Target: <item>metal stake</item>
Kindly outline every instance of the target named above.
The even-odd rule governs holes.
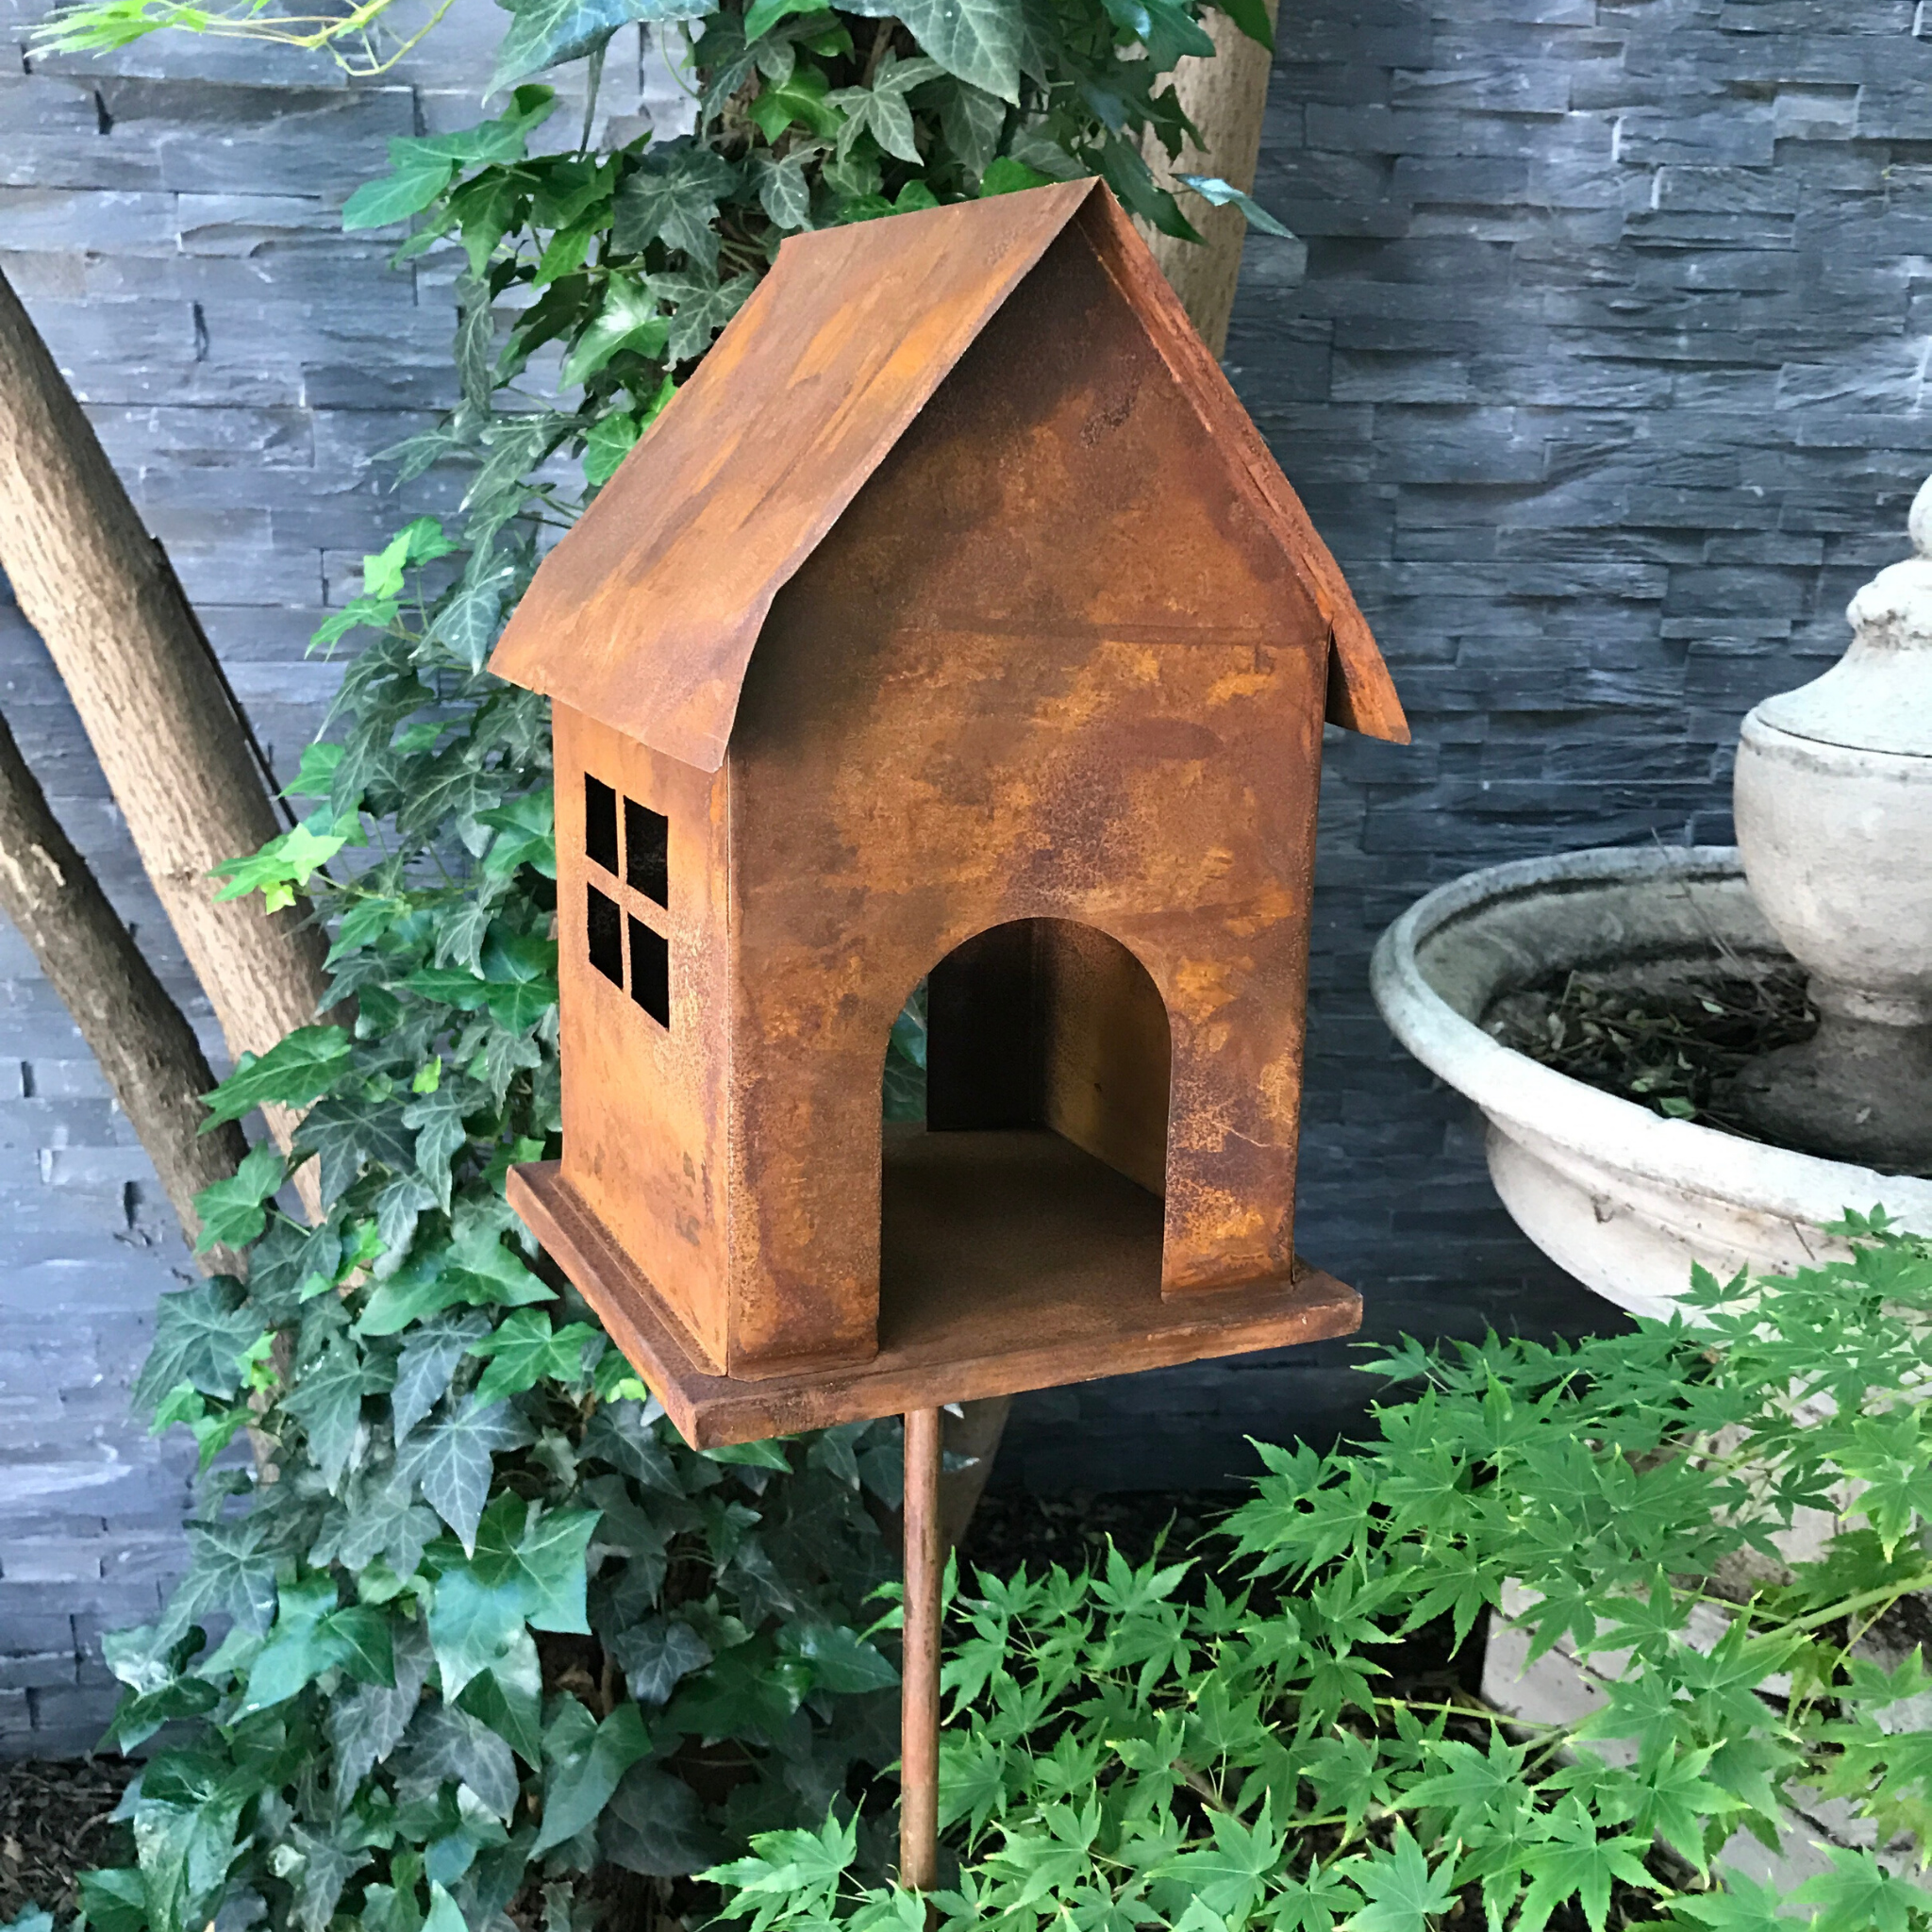
[[[937,1834],[941,1651],[941,1599],[943,1561],[938,1497],[941,1460],[940,1409],[924,1408],[905,1413],[904,1578],[900,1883],[909,1889],[928,1892],[938,1886]]]

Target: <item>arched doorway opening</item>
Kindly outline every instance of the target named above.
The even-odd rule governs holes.
[[[925,983],[924,1117],[918,1119],[902,1080],[883,1133],[879,1341],[883,1349],[915,1329],[923,1339],[956,1316],[983,1330],[991,1311],[1009,1307],[1016,1324],[1047,1305],[1062,1308],[1108,1291],[1158,1292],[1172,1045],[1165,1005],[1148,972],[1125,946],[1093,928],[1067,921],[1035,918],[996,926],[963,942],[932,969]]]

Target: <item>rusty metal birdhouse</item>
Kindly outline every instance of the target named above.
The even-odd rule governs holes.
[[[1295,1260],[1291,1244],[1312,865],[1324,719],[1391,740],[1407,735],[1391,683],[1341,573],[1136,234],[1106,190],[1085,181],[798,236],[575,530],[548,556],[491,662],[497,674],[555,699],[564,1158],[516,1172],[511,1198],[697,1446],[1334,1335],[1357,1324],[1354,1291]],[[928,983],[928,1117],[881,1130],[880,1076],[894,1016]]]

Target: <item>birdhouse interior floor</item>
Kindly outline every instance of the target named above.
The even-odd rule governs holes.
[[[1160,1297],[1161,1202],[1046,1128],[931,1133],[917,1125],[887,1128],[884,1149],[879,1353],[869,1362],[805,1370],[756,1380],[708,1374],[645,1279],[618,1249],[554,1162],[512,1171],[511,1202],[601,1316],[691,1443],[715,1446],[922,1407],[1334,1337],[1358,1325],[1360,1302],[1353,1290],[1299,1262],[1293,1274],[1224,1291]]]

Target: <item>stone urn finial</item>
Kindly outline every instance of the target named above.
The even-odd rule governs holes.
[[[1907,524],[1916,555],[1884,569],[1849,604],[1854,638],[1842,659],[1812,683],[1761,702],[1743,722],[1734,782],[1738,839],[1752,895],[1788,949],[1810,972],[1810,995],[1822,1018],[1812,1041],[1760,1057],[1738,1076],[1737,1097],[1746,1116],[1769,1140],[1896,1173],[1932,1174],[1932,478],[1916,495]]]

